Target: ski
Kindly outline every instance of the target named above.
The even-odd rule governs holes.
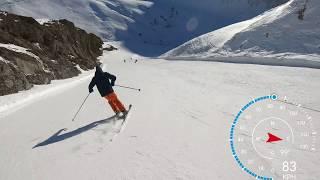
[[[124,123],[125,123],[128,116],[132,107],[132,104],[130,104],[127,111],[126,115],[124,115],[123,120],[121,124],[122,127]]]
[[[130,114],[130,111],[132,107],[132,104],[130,104],[127,111],[126,116],[125,114],[122,118],[121,116],[122,121],[119,128],[118,129],[110,140],[110,141],[114,141],[113,140],[123,129]]]

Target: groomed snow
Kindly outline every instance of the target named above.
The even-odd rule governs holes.
[[[34,89],[14,95],[0,97],[2,110],[0,120],[0,179],[47,179],[45,180],[68,179],[86,180],[92,179],[169,180],[182,179],[186,180],[201,179],[233,179],[246,180],[251,178],[242,171],[232,157],[228,140],[230,127],[235,115],[241,107],[254,97],[276,93],[280,96],[286,95],[291,101],[298,102],[314,109],[320,109],[319,79],[320,73],[317,69],[234,64],[197,61],[169,61],[158,59],[139,59],[137,63],[129,59],[136,55],[123,50],[105,52],[101,60],[104,64],[103,69],[117,75],[117,84],[141,88],[141,92],[115,87],[118,96],[127,105],[133,103],[132,114],[123,131],[113,142],[109,141],[113,131],[113,123],[107,119],[113,115],[112,110],[98,93],[96,87],[73,123],[71,120],[88,92],[88,85],[93,71],[88,72],[81,77],[55,82],[50,86],[39,86]],[[319,167],[320,157],[317,153],[296,154],[297,158],[305,159],[307,165],[299,168],[305,180],[316,180],[320,176]],[[315,120],[320,118],[319,113],[310,112]],[[320,131],[320,121],[315,121],[315,128]],[[14,104],[19,103],[3,109],[5,104]],[[28,102],[23,101],[30,96]],[[123,59],[128,60],[124,64]]]
[[[26,91],[22,91],[18,93],[4,96],[1,97],[0,106],[0,118],[1,118],[22,108],[23,108],[28,105],[33,103],[33,102],[43,98],[49,97],[53,95],[59,94],[59,92],[63,92],[66,89],[68,89],[90,78],[89,74],[90,75],[93,71],[83,71],[79,66],[79,70],[80,68],[82,72],[82,74],[77,77],[69,79],[63,80],[54,80],[48,85],[36,85],[31,89]],[[1,61],[1,56],[0,59]]]

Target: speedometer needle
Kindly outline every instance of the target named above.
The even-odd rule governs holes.
[[[277,136],[270,133],[268,133],[268,141],[267,139],[266,143],[270,143],[283,140],[283,138],[282,140],[279,136],[278,138]]]

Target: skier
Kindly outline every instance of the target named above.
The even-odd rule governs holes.
[[[105,98],[108,102],[113,110],[116,114],[117,117],[120,117],[120,112],[124,116],[126,116],[127,112],[126,108],[124,106],[118,98],[114,91],[112,87],[114,84],[116,80],[116,76],[113,75],[107,72],[103,72],[103,71],[99,65],[96,65],[96,68],[95,75],[92,79],[89,85],[89,93],[93,93],[93,87],[96,85],[99,92],[101,96]]]

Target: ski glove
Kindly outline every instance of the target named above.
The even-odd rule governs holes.
[[[93,89],[89,89],[89,93],[92,93],[93,91]]]

